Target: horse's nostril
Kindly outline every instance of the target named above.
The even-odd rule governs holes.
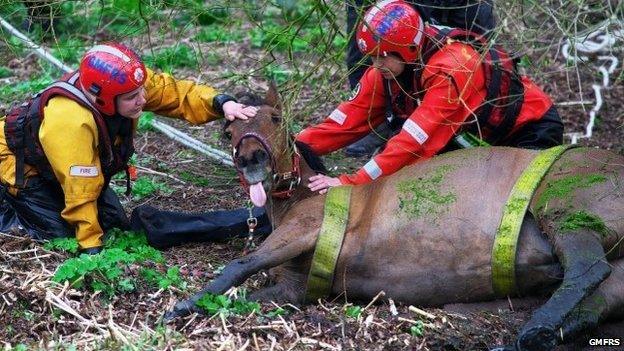
[[[243,168],[247,166],[247,162],[244,158],[240,157],[242,158],[237,158],[237,164],[239,168]]]
[[[257,160],[258,163],[265,161],[269,158],[268,157],[267,153],[263,150],[258,150],[254,152],[254,159]]]

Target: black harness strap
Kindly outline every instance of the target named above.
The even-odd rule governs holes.
[[[517,72],[515,61],[498,46],[489,47],[484,37],[474,33],[460,29],[439,26],[433,37],[428,40],[422,52],[422,67],[414,71],[414,88],[423,95],[421,81],[424,68],[433,55],[443,47],[451,39],[466,43],[485,55],[483,64],[486,80],[486,96],[484,102],[475,113],[477,117],[476,123],[468,127],[468,131],[477,135],[482,135],[481,131],[485,131],[483,138],[490,144],[495,144],[508,136],[515,124],[524,99],[524,88]],[[493,117],[500,118],[500,122],[496,123]]]

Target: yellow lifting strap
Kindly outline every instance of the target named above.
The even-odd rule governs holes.
[[[504,207],[501,222],[496,234],[493,247],[491,264],[492,270],[492,283],[494,292],[501,297],[517,292],[515,272],[515,263],[518,238],[525,214],[535,191],[546,173],[552,165],[570,146],[566,145],[561,145],[540,152],[518,178]]]
[[[305,297],[305,302],[312,302],[317,300],[330,294],[332,285],[335,268],[342,245],[348,221],[352,186],[340,186],[330,188],[326,196],[323,220],[317,241],[308,278]]]

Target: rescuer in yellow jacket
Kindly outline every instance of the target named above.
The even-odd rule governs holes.
[[[256,108],[239,104],[230,96],[218,93],[215,89],[189,81],[178,81],[167,74],[158,74],[146,69],[138,55],[122,44],[111,43],[93,47],[82,58],[79,70],[54,83],[24,104],[13,109],[0,123],[0,181],[1,188],[0,219],[0,231],[21,231],[38,240],[75,235],[83,253],[98,253],[101,249],[103,232],[113,227],[128,228],[128,220],[117,196],[108,186],[111,176],[127,169],[128,161],[133,153],[133,138],[138,118],[144,110],[170,117],[184,119],[193,124],[205,123],[225,116],[229,120],[252,117],[256,114]]]

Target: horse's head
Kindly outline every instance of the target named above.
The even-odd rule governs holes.
[[[298,154],[292,145],[286,126],[282,119],[281,104],[275,86],[272,84],[262,104],[257,104],[259,109],[256,116],[247,120],[236,120],[226,125],[225,134],[232,141],[234,163],[241,181],[248,191],[253,204],[260,207],[265,205],[268,193],[275,197],[289,197],[300,182]]]

